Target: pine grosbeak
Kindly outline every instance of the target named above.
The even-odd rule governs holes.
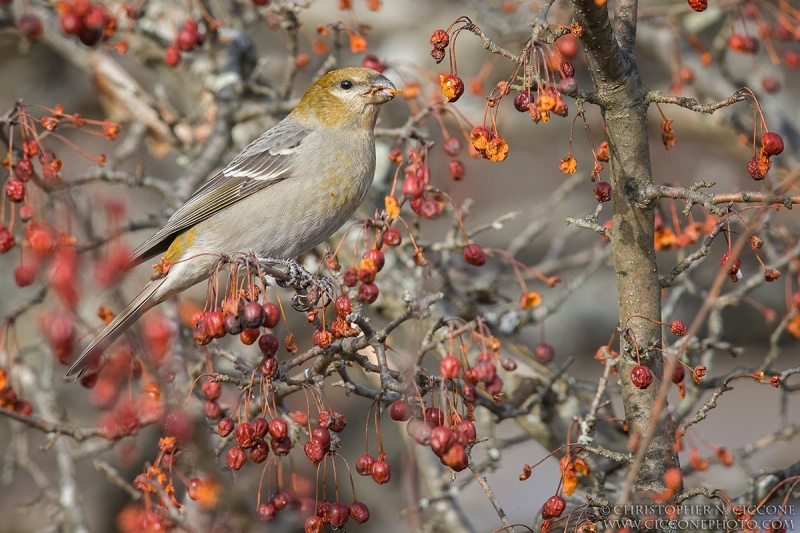
[[[376,161],[374,130],[379,106],[389,101],[399,92],[388,79],[374,70],[363,68],[345,68],[328,73],[313,84],[288,116],[249,145],[225,168],[197,190],[171,217],[164,227],[135,250],[131,258],[131,267],[162,254],[170,268],[165,276],[151,280],[137,297],[94,339],[68,371],[67,376],[79,375],[99,360],[103,351],[147,310],[198,283],[209,278],[221,254],[231,255],[252,250],[261,257],[293,259],[325,240],[342,226],[362,202],[373,179]]]

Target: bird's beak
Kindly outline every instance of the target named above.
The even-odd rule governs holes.
[[[389,79],[382,75],[378,75],[374,79],[368,92],[366,92],[364,96],[366,96],[371,104],[382,104],[394,98],[395,95],[400,94],[403,90],[398,90]]]

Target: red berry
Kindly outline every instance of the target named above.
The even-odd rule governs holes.
[[[448,168],[449,172],[452,179],[456,181],[460,181],[464,179],[465,175],[465,165],[459,160],[453,160],[449,161]]]
[[[688,4],[690,8],[697,12],[702,12],[706,10],[708,6],[708,0],[688,0]]]
[[[640,389],[646,389],[652,383],[653,377],[652,373],[649,368],[642,365],[636,365],[631,371],[631,380],[636,387]]]
[[[7,182],[5,188],[5,192],[7,196],[11,202],[19,203],[23,201],[25,197],[25,187],[24,183],[20,180],[11,178]]]
[[[203,393],[208,400],[215,400],[219,398],[221,394],[221,384],[218,382],[212,381],[209,379],[202,384],[201,389]]]
[[[244,305],[241,319],[242,327],[247,329],[252,328],[258,328],[263,325],[266,314],[263,306],[256,302],[249,302]]]
[[[222,414],[222,410],[219,404],[214,400],[209,400],[204,403],[204,413],[208,419],[212,420],[220,418]]]
[[[465,246],[463,250],[463,256],[465,261],[469,264],[475,266],[482,266],[486,261],[486,256],[483,250],[479,245],[475,244],[470,244]]]
[[[268,429],[270,436],[274,439],[279,439],[285,437],[287,433],[288,428],[286,423],[283,419],[279,418],[273,418],[268,425]]]
[[[379,294],[379,290],[377,286],[373,283],[362,283],[358,290],[358,298],[362,303],[369,304],[373,303],[377,298]]]
[[[740,269],[741,265],[741,261],[738,256],[734,256],[729,252],[725,252],[720,261],[720,265],[724,268],[728,268],[729,274],[733,275],[737,275]]]
[[[685,375],[685,371],[684,370],[683,365],[678,362],[671,379],[673,383],[677,384],[681,383],[684,379]]]
[[[431,427],[419,418],[411,418],[408,422],[406,428],[407,434],[415,440],[418,444],[427,446],[430,442],[431,432]]]
[[[454,137],[448,137],[443,144],[443,149],[448,156],[454,157],[458,156],[462,149],[462,144],[458,138]]]
[[[363,256],[364,259],[370,259],[379,273],[385,265],[385,257],[383,253],[377,249],[373,248],[366,251]]]
[[[60,20],[60,27],[63,32],[68,35],[77,35],[84,29],[84,25],[82,17],[72,11],[68,11],[63,14]]]
[[[36,266],[30,263],[18,265],[14,271],[14,276],[15,284],[19,287],[25,287],[31,285],[35,280],[37,270]]]
[[[16,166],[16,175],[19,180],[23,182],[27,182],[29,180],[33,173],[34,168],[31,159],[25,158],[19,161]]]
[[[283,456],[288,455],[291,450],[292,446],[292,440],[287,436],[275,439],[274,437],[270,442],[270,445],[274,453],[279,456]]]
[[[225,313],[223,317],[223,322],[225,329],[227,333],[232,335],[236,335],[240,334],[243,328],[240,319],[237,315],[229,313]]]
[[[461,361],[454,355],[450,354],[443,358],[440,363],[440,372],[443,378],[453,379],[458,376],[461,370]]]
[[[600,181],[595,184],[594,189],[594,194],[598,202],[607,202],[610,200],[612,191],[610,183]]]
[[[437,426],[431,430],[430,446],[435,455],[441,457],[448,451],[455,441],[455,438],[452,431],[448,427],[442,426]]]
[[[396,421],[405,421],[409,419],[411,414],[410,409],[408,403],[403,400],[395,400],[391,405],[389,410],[391,418]]]
[[[468,444],[475,442],[477,437],[475,425],[472,421],[464,419],[455,426],[455,440],[464,446]]]
[[[320,440],[326,450],[326,451],[330,450],[330,444],[331,438],[330,431],[328,428],[318,427],[312,430],[311,436]]]
[[[674,320],[670,325],[670,331],[673,335],[678,336],[682,336],[686,334],[687,330],[687,325],[683,322],[679,320]]]
[[[265,334],[259,337],[258,342],[259,347],[265,357],[274,357],[278,350],[279,346],[279,342],[276,336],[271,334]]]
[[[517,366],[516,362],[513,358],[507,357],[502,359],[501,360],[501,365],[503,369],[509,372],[516,370]]]
[[[367,505],[361,502],[357,502],[350,503],[349,510],[350,515],[357,523],[361,524],[365,522],[369,519],[370,515]]]
[[[271,329],[276,327],[279,322],[280,318],[280,311],[277,305],[271,302],[267,302],[263,307],[265,312],[264,327]]]
[[[513,101],[515,109],[520,112],[526,112],[530,109],[530,105],[535,100],[530,91],[524,91],[520,92],[515,96]]]
[[[22,205],[19,210],[19,215],[22,222],[27,222],[31,220],[33,216],[33,209],[28,205]]]
[[[491,382],[495,379],[496,375],[496,367],[494,363],[488,362],[482,362],[474,367],[478,381],[487,384]]]
[[[270,503],[263,503],[258,506],[257,510],[257,514],[260,521],[265,522],[271,521],[275,516],[276,510],[275,506]]]
[[[473,384],[469,383],[464,383],[461,393],[464,400],[470,403],[475,401],[477,397],[477,390]]]
[[[215,338],[222,338],[225,334],[224,319],[221,311],[216,310],[206,313],[204,321],[204,326],[206,334],[210,337]]]
[[[323,444],[319,439],[313,437],[304,444],[303,448],[307,457],[315,466],[323,460],[327,452]]]
[[[365,454],[360,456],[356,460],[356,470],[358,474],[364,476],[371,475],[373,465],[375,461],[369,454]]]
[[[233,420],[227,417],[223,417],[218,424],[217,431],[219,435],[223,437],[227,437],[230,433],[234,431],[235,426]]]
[[[545,519],[555,518],[561,516],[566,507],[566,502],[563,497],[556,495],[549,497],[542,508],[542,517]]]
[[[12,232],[0,222],[0,254],[5,253],[12,249],[16,243],[15,238]]]
[[[383,241],[385,245],[390,246],[399,246],[402,242],[402,237],[399,230],[395,228],[390,228],[383,234]]]
[[[503,385],[503,381],[500,377],[496,375],[492,381],[486,384],[485,390],[489,395],[493,396],[502,392]]]
[[[260,333],[260,329],[254,328],[248,328],[241,331],[240,336],[240,340],[243,344],[247,345],[251,345],[255,343],[259,339]]]
[[[383,73],[385,69],[384,65],[377,56],[371,54],[367,54],[362,60],[362,67],[372,69],[380,73]]]
[[[252,427],[247,423],[240,423],[236,428],[234,432],[235,437],[238,444],[243,448],[249,448],[253,443],[255,437],[255,433]]]
[[[264,438],[268,431],[268,424],[265,418],[261,417],[257,417],[250,421],[249,425],[251,426],[254,432],[255,437],[260,438],[258,439]]]
[[[351,312],[352,308],[352,303],[349,297],[344,295],[338,297],[335,301],[335,306],[337,313],[337,315],[344,318],[346,316]]]
[[[195,33],[197,32],[184,27],[178,33],[176,41],[178,47],[183,51],[187,51],[191,50],[195,47],[196,43]]]
[[[304,529],[304,533],[321,533],[324,524],[322,519],[318,516],[315,515],[307,517],[305,522]],[[255,2],[263,0],[253,0],[255,4]]]
[[[372,466],[371,476],[375,482],[379,484],[383,484],[387,483],[390,479],[391,473],[388,463],[381,461],[376,461]]]
[[[250,459],[255,463],[261,463],[265,461],[268,457],[269,451],[269,446],[264,440],[260,438],[255,438],[250,449]]]
[[[264,356],[262,360],[259,365],[259,369],[263,377],[268,379],[274,377],[277,371],[279,364],[276,358],[271,356]]]
[[[445,454],[441,458],[441,462],[455,471],[459,472],[467,468],[470,463],[463,446],[458,443],[453,443]]]
[[[762,135],[761,142],[764,152],[771,156],[778,155],[784,150],[784,143],[782,137],[778,134],[774,132],[767,132]]]
[[[166,48],[164,58],[166,64],[171,67],[175,67],[180,63],[181,59],[181,52],[178,46],[174,45],[170,45],[170,46]]]
[[[449,35],[446,31],[441,29],[437,29],[432,35],[430,39],[430,43],[434,49],[439,50],[443,50],[449,45],[450,39]]]
[[[438,202],[432,199],[425,199],[420,206],[417,212],[420,216],[429,220],[433,220],[438,219],[441,215],[441,208]]]
[[[556,45],[561,53],[566,59],[570,59],[577,55],[578,51],[578,39],[569,32],[561,37],[556,41]]]
[[[251,0],[254,5],[259,6],[268,6],[270,2],[270,0]]]
[[[84,17],[85,24],[89,29],[96,30],[104,30],[106,26],[107,21],[110,17],[110,16],[104,5],[99,3],[93,3]]]
[[[539,343],[534,349],[534,354],[539,361],[543,363],[548,363],[553,360],[555,353],[554,347],[552,345],[545,343]]]
[[[575,73],[575,69],[573,64],[567,60],[562,60],[559,65],[559,72],[563,78],[573,78]]]
[[[341,502],[335,502],[330,505],[329,515],[330,524],[337,528],[343,527],[348,520],[350,515],[350,511],[348,506]]]
[[[439,409],[434,407],[430,407],[425,410],[425,420],[431,427],[444,425],[445,421],[445,416],[443,412]]]
[[[228,450],[226,457],[226,462],[229,469],[234,470],[239,470],[243,466],[247,459],[247,455],[245,450],[239,446],[235,446]]]
[[[354,268],[347,268],[343,273],[343,284],[348,287],[355,287],[358,283],[358,271]]]
[[[412,175],[405,178],[402,184],[401,191],[404,196],[414,198],[418,198],[422,196],[425,190],[425,179],[418,175]]]

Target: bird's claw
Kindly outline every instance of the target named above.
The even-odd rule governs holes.
[[[328,305],[335,299],[336,290],[332,280],[326,277],[316,277],[294,260],[283,259],[259,258],[259,262],[265,265],[279,265],[285,272],[287,279],[275,278],[276,284],[283,288],[293,288],[297,294],[292,297],[291,304],[294,309],[301,312],[307,312],[314,308],[322,299],[324,307]]]

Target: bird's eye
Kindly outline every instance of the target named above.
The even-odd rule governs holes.
[[[348,90],[352,88],[353,84],[350,80],[344,80],[340,82],[340,87],[345,90]]]

